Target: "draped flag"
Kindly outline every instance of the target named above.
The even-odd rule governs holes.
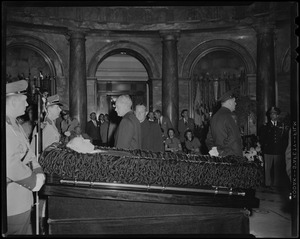
[[[201,102],[200,85],[200,81],[199,81],[195,84],[197,85],[196,88],[196,95],[194,103],[194,120],[196,125],[200,126],[202,124],[201,109]]]
[[[214,89],[213,87],[214,91],[214,100],[217,101],[218,99],[218,94],[219,80],[220,79],[216,78],[213,80]]]

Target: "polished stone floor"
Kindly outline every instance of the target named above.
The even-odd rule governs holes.
[[[261,188],[256,191],[256,197],[260,200],[260,204],[259,208],[254,208],[252,214],[249,219],[250,219],[250,233],[257,238],[290,238],[295,237],[292,232],[292,210],[297,210],[292,206],[292,202],[289,198],[289,191],[287,188],[283,189],[273,189]]]

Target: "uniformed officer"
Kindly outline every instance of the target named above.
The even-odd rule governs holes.
[[[43,145],[43,150],[50,145],[55,142],[59,142],[60,140],[60,134],[55,124],[55,119],[59,118],[61,110],[62,110],[60,106],[64,106],[60,103],[59,99],[59,95],[54,95],[47,98],[46,110],[47,112],[44,121],[45,126],[44,127],[42,131],[42,135],[43,135],[42,139]]]
[[[47,98],[46,109],[46,114],[43,122],[41,126],[42,130],[42,150],[43,150],[53,143],[58,143],[60,142],[60,138],[61,136],[56,126],[55,121],[60,115],[61,110],[60,106],[64,106],[60,103],[59,98],[59,97],[57,94]],[[35,143],[33,140],[32,145],[33,150],[35,147]],[[36,133],[36,128],[33,133],[34,136]]]
[[[24,131],[15,118],[24,114],[27,105],[27,96],[25,95],[28,84],[25,80],[18,81],[6,84],[6,166],[7,188],[7,235],[22,234],[32,234],[31,219],[31,211],[33,203],[33,191],[39,191],[45,180],[45,176],[41,167],[37,161],[37,159],[34,153],[30,148],[28,139]]]
[[[228,91],[218,99],[221,103],[221,107],[213,116],[210,123],[209,131],[207,135],[206,144],[209,150],[216,149],[218,153],[218,156],[224,156],[231,155],[242,156],[242,140],[239,128],[232,116],[232,112],[234,112],[236,107],[236,99],[232,91]]]
[[[278,107],[273,106],[267,111],[268,121],[260,130],[259,135],[259,139],[262,147],[262,151],[264,155],[265,179],[265,186],[272,187],[277,187],[282,185],[284,179],[285,167],[285,160],[284,156],[288,141],[288,127],[278,120],[279,115],[281,112]]]
[[[42,131],[42,150],[45,150],[46,148],[54,143],[59,143],[61,138],[61,136],[56,126],[55,121],[60,115],[61,110],[63,110],[59,107],[64,105],[59,101],[59,97],[57,94],[47,98],[47,101],[45,105],[46,113],[44,120],[41,125]],[[42,209],[42,215],[41,224],[42,230],[43,230],[45,222],[45,211],[46,203],[45,199],[41,198],[39,202],[40,206]],[[34,151],[35,153],[37,143],[36,142],[36,138],[31,142],[31,147]],[[35,127],[33,134],[34,135],[36,135],[37,130]]]

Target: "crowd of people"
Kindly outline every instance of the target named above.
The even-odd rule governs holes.
[[[121,120],[118,125],[110,121],[108,114],[100,113],[97,119],[97,112],[92,112],[84,130],[76,118],[70,116],[69,110],[61,103],[58,95],[49,96],[44,94],[42,117],[40,127],[42,134],[42,151],[51,145],[63,143],[70,144],[75,139],[80,148],[80,139],[93,145],[92,150],[98,146],[104,146],[130,150],[137,149],[149,150],[156,152],[180,152],[190,154],[203,154],[201,140],[195,136],[195,120],[189,117],[188,109],[183,109],[176,130],[172,125],[171,120],[159,110],[147,112],[147,106],[142,103],[134,106],[130,95],[120,95],[115,102],[115,110]],[[42,169],[38,163],[36,155],[36,144],[33,139],[38,130],[37,123],[33,118],[33,107],[28,105],[24,91],[27,87],[27,82],[23,80],[15,82],[8,83],[6,87],[6,140],[7,198],[8,234],[31,234],[30,223],[30,212],[33,200],[32,193],[38,191],[44,183],[45,177]],[[237,103],[233,92],[229,91],[219,98],[221,106],[217,112],[210,119],[208,132],[204,142],[212,156],[225,156],[230,155],[243,156],[243,144],[241,134],[233,113]],[[281,110],[273,106],[267,113],[269,120],[262,128],[259,134],[262,151],[264,153],[265,181],[266,186],[275,186],[280,184],[285,155],[288,142],[288,128],[277,120]]]

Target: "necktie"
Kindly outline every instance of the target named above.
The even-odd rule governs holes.
[[[162,127],[161,128],[162,123],[161,125],[161,119],[159,119],[158,122],[161,129],[161,132],[164,133],[164,131]]]

